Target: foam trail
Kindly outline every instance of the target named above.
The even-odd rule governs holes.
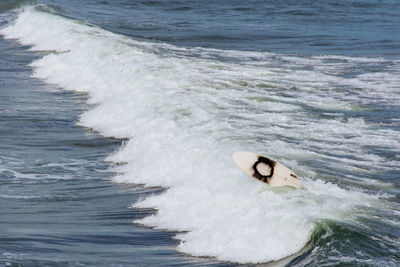
[[[363,153],[363,145],[373,139],[386,149],[400,149],[395,130],[377,130],[361,118],[347,120],[333,116],[322,118],[311,115],[309,106],[324,111],[336,110],[340,114],[353,110],[352,100],[343,90],[357,83],[363,83],[366,102],[380,92],[381,85],[372,74],[349,79],[321,70],[325,58],[307,58],[316,68],[308,71],[292,69],[300,61],[309,64],[300,58],[272,56],[264,53],[252,53],[250,58],[258,57],[258,63],[248,60],[245,52],[177,48],[166,45],[140,42],[88,25],[45,12],[33,7],[26,7],[13,24],[0,31],[7,38],[16,38],[21,44],[32,45],[32,50],[51,51],[47,56],[33,62],[34,76],[59,86],[63,89],[89,93],[89,103],[97,105],[82,115],[78,124],[97,130],[104,135],[130,139],[121,149],[109,157],[110,161],[128,163],[115,168],[120,174],[112,179],[119,183],[133,183],[170,188],[163,193],[134,204],[136,208],[152,207],[158,209],[158,213],[135,222],[161,229],[189,231],[176,236],[180,240],[179,251],[197,256],[211,256],[217,259],[243,263],[267,262],[281,259],[297,252],[307,243],[317,222],[324,220],[353,221],[370,206],[379,205],[378,197],[353,189],[345,190],[328,182],[307,178],[316,175],[315,171],[300,164],[301,160],[314,160],[340,166],[343,171],[362,171],[372,164],[381,164],[383,168],[391,168],[396,164],[374,154],[355,156]],[[231,152],[251,149],[278,159],[302,176],[307,190],[275,191],[241,173],[231,160]],[[226,63],[206,58],[213,53],[228,54],[243,60],[243,64]],[[386,99],[400,103],[400,97],[388,88],[382,102]],[[199,54],[197,58],[181,56],[183,52]],[[399,80],[391,76],[393,87],[398,86]],[[347,59],[337,64],[354,64]],[[332,148],[339,153],[332,155]]]

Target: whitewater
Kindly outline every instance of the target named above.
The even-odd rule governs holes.
[[[89,110],[81,114],[78,124],[108,137],[126,139],[122,147],[107,157],[117,175],[111,178],[112,182],[166,188],[162,193],[146,197],[131,205],[133,209],[154,208],[157,213],[132,222],[147,227],[178,232],[175,238],[180,240],[177,251],[195,256],[213,257],[219,260],[243,263],[259,263],[279,260],[293,255],[312,245],[312,238],[321,227],[325,229],[324,240],[330,236],[328,221],[337,221],[363,228],[362,218],[370,218],[382,212],[394,215],[385,221],[391,225],[396,225],[396,206],[389,200],[395,192],[391,192],[392,183],[374,178],[381,172],[399,169],[397,155],[389,159],[376,151],[395,153],[400,150],[399,129],[379,126],[386,121],[367,120],[360,114],[374,105],[400,106],[400,73],[399,62],[393,59],[334,56],[300,56],[269,53],[180,47],[158,42],[140,41],[102,29],[92,24],[54,14],[45,6],[28,6],[21,9],[13,23],[0,30],[1,34],[46,55],[31,63],[34,77],[69,91],[88,93]],[[230,155],[236,151],[254,151],[280,161],[301,177],[306,190],[273,189],[243,174],[233,163]],[[374,65],[385,66],[385,72],[374,73],[369,71]],[[356,67],[361,71],[352,75],[343,74]],[[380,149],[370,150],[371,145]]]

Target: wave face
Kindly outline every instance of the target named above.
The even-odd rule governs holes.
[[[155,208],[159,212],[134,222],[152,227],[177,231],[178,251],[196,256],[210,256],[220,260],[244,263],[257,263],[279,260],[307,249],[320,224],[326,229],[325,237],[331,235],[328,222],[336,222],[364,227],[359,218],[370,218],[382,211],[390,213],[394,206],[389,200],[394,192],[394,180],[379,179],[379,175],[399,170],[397,153],[400,149],[398,119],[375,116],[380,109],[399,108],[400,98],[397,89],[400,85],[398,61],[381,58],[356,58],[336,56],[317,56],[303,57],[265,53],[230,51],[196,48],[183,48],[160,43],[140,42],[82,22],[65,18],[38,7],[25,7],[13,23],[0,31],[8,39],[14,39],[36,51],[45,51],[46,55],[32,63],[35,77],[68,90],[88,93],[90,109],[81,115],[79,125],[93,129],[108,137],[127,138],[125,145],[107,158],[114,163],[117,174],[111,181],[118,183],[131,183],[168,188],[163,193],[151,196],[133,204],[134,208]],[[231,154],[236,151],[255,151],[276,159],[295,171],[303,179],[306,190],[271,189],[254,179],[249,179],[232,163]],[[372,71],[377,66],[384,70],[379,72]],[[396,217],[386,223],[393,226]],[[369,257],[361,251],[360,259]]]

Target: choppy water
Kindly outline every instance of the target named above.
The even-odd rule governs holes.
[[[331,265],[335,264],[397,266],[400,260],[399,134],[400,126],[399,7],[395,1],[264,1],[60,1],[6,1],[0,5],[1,40],[0,159],[0,264],[45,265],[222,265],[276,262],[280,265]],[[256,151],[277,159],[295,171],[303,180],[306,190],[273,190],[240,172],[229,157],[233,151]]]

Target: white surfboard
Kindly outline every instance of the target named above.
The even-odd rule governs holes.
[[[255,178],[273,187],[289,186],[296,188],[303,188],[301,181],[295,173],[285,166],[267,157],[250,152],[236,152],[231,156],[240,169],[250,176]]]

